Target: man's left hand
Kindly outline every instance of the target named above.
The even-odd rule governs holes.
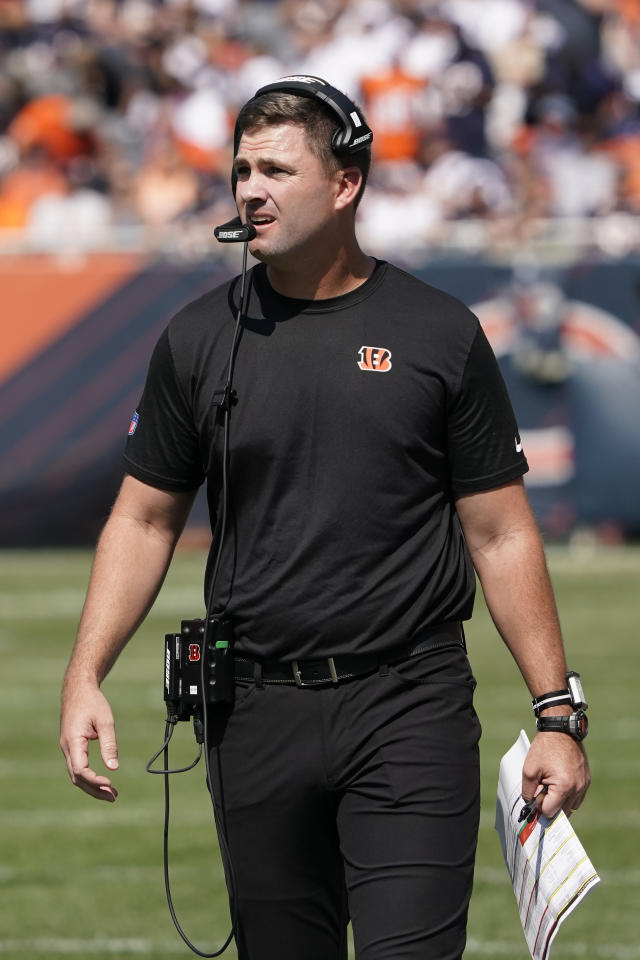
[[[565,733],[543,732],[537,734],[532,743],[523,767],[522,796],[525,802],[529,802],[539,793],[542,786],[546,786],[548,791],[540,806],[541,812],[548,817],[553,817],[562,808],[568,817],[582,803],[591,781],[587,757],[582,745]]]

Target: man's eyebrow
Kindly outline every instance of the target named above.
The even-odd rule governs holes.
[[[282,157],[272,157],[268,155],[258,156],[256,163],[259,165],[270,166],[285,167],[290,165],[286,158]],[[239,154],[237,154],[233,162],[235,168],[242,163],[250,163],[249,159]]]

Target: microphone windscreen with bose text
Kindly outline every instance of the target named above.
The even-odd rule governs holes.
[[[246,242],[252,240],[256,235],[256,228],[250,223],[242,223],[241,218],[238,216],[231,220],[214,228],[214,235],[219,242],[225,243]]]

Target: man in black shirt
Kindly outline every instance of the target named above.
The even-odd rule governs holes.
[[[212,398],[225,382],[239,296],[237,278],[186,306],[171,322],[157,344],[127,444],[123,486],[100,539],[85,608],[64,685],[61,742],[72,781],[95,798],[116,799],[111,780],[88,767],[88,740],[99,739],[104,763],[118,768],[113,718],[99,685],[156,597],[199,485],[206,480],[215,554],[223,540],[218,577],[208,564],[206,589],[211,611],[232,619],[237,698],[233,710],[212,719],[212,788],[233,866],[238,948],[241,960],[339,960],[346,956],[345,927],[350,916],[359,959],[458,958],[463,953],[478,822],[478,724],[461,622],[471,616],[477,572],[497,627],[534,697],[565,688],[566,665],[557,615],[539,536],[521,481],[527,467],[513,413],[495,360],[476,319],[459,301],[362,252],[353,223],[368,171],[370,132],[356,106],[317,78],[291,78],[262,90],[241,110],[236,128],[233,179],[239,215],[256,230],[248,249],[261,263],[248,275],[249,291],[234,363],[229,455],[231,523],[222,524],[222,434]],[[534,739],[523,773],[523,797],[530,799],[545,785],[544,813],[577,808],[590,781],[584,751],[571,737],[543,731]],[[562,702],[540,711],[563,716],[571,709]]]

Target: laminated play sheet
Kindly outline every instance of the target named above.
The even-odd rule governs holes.
[[[495,826],[500,838],[503,854],[515,895],[526,941],[533,960],[546,960],[550,957],[551,945],[563,921],[598,883],[600,879],[566,816],[562,811],[550,819],[534,808],[528,816],[519,821],[524,804],[521,794],[522,768],[530,744],[525,732],[521,731],[519,738],[501,760],[498,787]]]

